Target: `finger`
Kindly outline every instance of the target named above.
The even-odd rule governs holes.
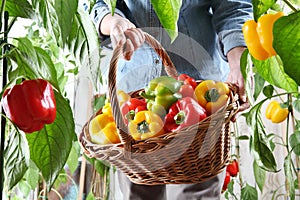
[[[123,28],[119,25],[118,25],[113,28],[112,27],[111,34],[111,38],[113,47],[119,46],[123,46],[121,45],[125,44],[126,40],[126,36],[124,35]]]
[[[240,112],[241,112],[249,108],[250,106],[250,105],[247,101],[246,103],[242,103],[239,107],[239,108],[236,114],[232,116],[231,121],[234,122],[235,122],[240,114]]]
[[[244,84],[239,84],[239,95],[240,99],[242,102],[246,102],[247,101],[246,92],[244,86]]]
[[[135,29],[130,29],[125,32],[126,37],[130,39],[134,47],[134,51],[135,50],[141,46],[142,44],[142,37],[139,32],[135,31]]]
[[[126,42],[123,53],[123,55],[126,60],[130,60],[133,54],[134,50],[134,45],[133,45],[131,40],[129,39],[127,39]]]

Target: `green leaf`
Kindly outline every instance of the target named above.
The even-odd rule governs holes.
[[[79,8],[75,18],[73,22],[72,29],[70,36],[68,40],[68,46],[71,52],[73,52],[75,58],[78,65],[89,68],[92,78],[93,84],[97,86],[98,81],[101,76],[100,65],[100,57],[101,51],[99,39],[98,34],[94,26],[91,21],[88,13]]]
[[[32,45],[31,41],[26,38],[16,38],[18,45],[17,49],[11,50],[9,54],[9,58],[15,61],[18,66],[12,74],[16,74],[15,77],[21,76],[25,77],[29,79],[42,78],[48,80],[54,87],[58,88],[58,84],[56,70],[54,65],[48,53],[40,47],[36,47]]]
[[[96,171],[100,174],[101,178],[102,177],[106,176],[104,175],[107,174],[110,168],[110,166],[104,162],[101,161],[96,159],[94,162],[94,166]]]
[[[265,100],[263,100],[254,106],[253,106],[247,114],[245,114],[247,124],[252,128],[253,134],[250,141],[250,148],[255,160],[260,167],[268,171],[275,172],[277,171],[277,166],[276,161],[273,154],[271,150],[271,146],[269,143],[268,138],[265,137],[265,132],[260,113],[260,109]]]
[[[276,4],[276,0],[252,0],[253,8],[254,19],[257,21],[258,18],[263,14],[268,11],[268,9],[272,7],[275,2]]]
[[[291,200],[294,200],[295,198],[295,191],[293,175],[293,163],[291,156],[291,152],[289,152],[289,154],[285,157],[284,164],[284,172],[285,172],[287,188],[289,189],[289,196]]]
[[[293,107],[296,111],[300,112],[300,99],[296,99],[298,100],[294,100],[292,103]]]
[[[66,163],[72,146],[72,142],[75,136],[75,128],[73,116],[72,111],[69,104],[59,93],[55,92],[56,103],[57,107],[56,119],[53,123],[49,125],[45,125],[43,129],[38,132],[35,132],[31,134],[27,134],[27,139],[29,144],[30,150],[30,154],[31,158],[37,166],[42,173],[43,176],[46,181],[48,189],[51,187],[59,173]]]
[[[249,136],[247,135],[242,135],[238,137],[238,140],[249,140]]]
[[[253,163],[253,169],[254,175],[256,182],[256,183],[258,186],[261,192],[263,192],[263,188],[265,184],[266,178],[266,171],[259,167],[257,163],[256,162],[255,160]]]
[[[72,29],[72,25],[75,14],[77,10],[78,4],[78,0],[74,0],[70,1],[66,0],[55,0],[55,9],[57,16],[60,29],[61,37],[63,45],[65,44],[70,33]]]
[[[110,10],[111,10],[112,15],[114,15],[115,10],[116,6],[117,0],[104,0],[104,2],[108,5]]]
[[[171,38],[171,43],[175,40],[178,35],[178,30],[177,23],[179,16],[180,9],[182,4],[182,0],[151,0],[152,5],[162,25],[166,30]]]
[[[247,182],[246,185],[246,186],[242,188],[241,193],[241,200],[258,200],[258,194],[256,189],[248,184]]]
[[[80,155],[80,147],[78,143],[79,142],[73,142],[73,143],[70,154],[69,153],[69,157],[67,161],[67,164],[72,174],[74,173],[77,168],[79,163],[78,164],[78,159]]]
[[[29,168],[28,169],[24,177],[25,177],[25,178],[27,182],[30,186],[33,191],[37,186],[39,181],[39,171],[37,167],[36,166],[33,161],[30,160]]]
[[[28,169],[30,156],[29,151],[29,149],[27,141],[23,133],[17,132],[14,128],[10,133],[7,139],[4,151],[5,163],[4,162],[5,180],[6,184],[9,190],[11,190],[22,178]]]
[[[264,87],[265,81],[261,76],[259,73],[256,73],[254,76],[255,87],[254,90],[254,94],[253,96],[256,101],[258,97],[262,91]]]
[[[273,44],[274,48],[282,60],[284,69],[284,71],[300,85],[300,67],[299,69],[300,61],[300,50],[299,52],[300,46],[300,12],[298,11],[286,16],[280,18],[274,23],[273,32]]]
[[[300,131],[296,131],[296,132],[290,135],[289,140],[291,147],[292,148],[294,153],[299,156],[300,156]]]
[[[263,88],[263,93],[266,97],[271,98],[273,94],[274,90],[274,86],[270,85],[268,85]]]
[[[298,91],[298,87],[296,82],[290,77],[286,74],[281,63],[278,62],[279,58],[275,56],[274,56],[262,61],[257,60],[253,58],[252,59],[253,63],[256,68],[258,73],[262,76],[262,78],[269,82],[271,84],[287,91],[288,92],[296,92]]]
[[[12,71],[11,70],[12,68],[9,69],[8,74],[9,80],[13,80],[17,79],[21,77],[25,77],[29,79],[33,79],[37,77],[39,77],[38,76],[34,69],[32,69],[32,67],[30,63],[26,59],[17,48],[13,48],[7,55],[7,58],[11,64],[16,64],[18,67]]]
[[[27,0],[6,0],[5,3],[5,10],[9,12],[9,16],[25,18],[33,18],[35,14],[35,13],[32,6],[31,5]]]
[[[23,195],[23,197],[28,197],[29,194],[31,189],[30,186],[31,185],[28,185],[26,181],[22,180],[18,183],[18,188],[21,192]]]
[[[60,29],[57,16],[55,11],[55,7],[54,6],[53,1],[43,0],[32,0],[32,4],[37,11],[41,20],[42,21],[42,25],[52,37],[55,41],[57,43],[59,43],[60,33]]]

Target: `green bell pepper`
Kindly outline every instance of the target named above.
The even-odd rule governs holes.
[[[168,110],[172,104],[182,97],[182,95],[178,92],[179,90],[183,84],[183,82],[179,81],[172,77],[168,76],[161,76],[150,81],[148,85],[145,89],[145,90],[140,92],[140,96],[141,96],[146,99],[147,103],[147,109],[161,116],[162,117],[164,117],[168,111]]]

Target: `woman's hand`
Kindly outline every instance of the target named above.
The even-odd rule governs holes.
[[[132,55],[134,51],[138,48],[144,43],[145,39],[143,32],[139,29],[135,28],[137,27],[127,19],[117,14],[112,15],[108,13],[103,19],[99,27],[102,34],[106,35],[110,35],[113,47],[114,48],[117,46],[124,46],[123,49],[123,55],[126,60],[130,60]]]
[[[228,52],[227,56],[229,65],[230,67],[230,71],[228,76],[227,81],[237,85],[239,89],[239,94],[240,106],[239,111],[241,111],[245,110],[250,107],[250,104],[248,103],[244,85],[244,79],[241,72],[240,67],[240,59],[242,54],[245,49],[244,47],[236,47],[234,48]],[[235,115],[232,119],[232,121],[236,121],[236,117]]]

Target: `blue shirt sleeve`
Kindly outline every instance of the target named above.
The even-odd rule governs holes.
[[[243,35],[242,31],[242,27],[245,21],[253,18],[252,14],[253,12],[252,7],[251,0],[213,0],[212,3],[212,8],[213,16],[212,20],[219,38],[219,46],[221,51],[221,55],[226,59],[227,52],[233,48],[239,46],[246,46]]]

